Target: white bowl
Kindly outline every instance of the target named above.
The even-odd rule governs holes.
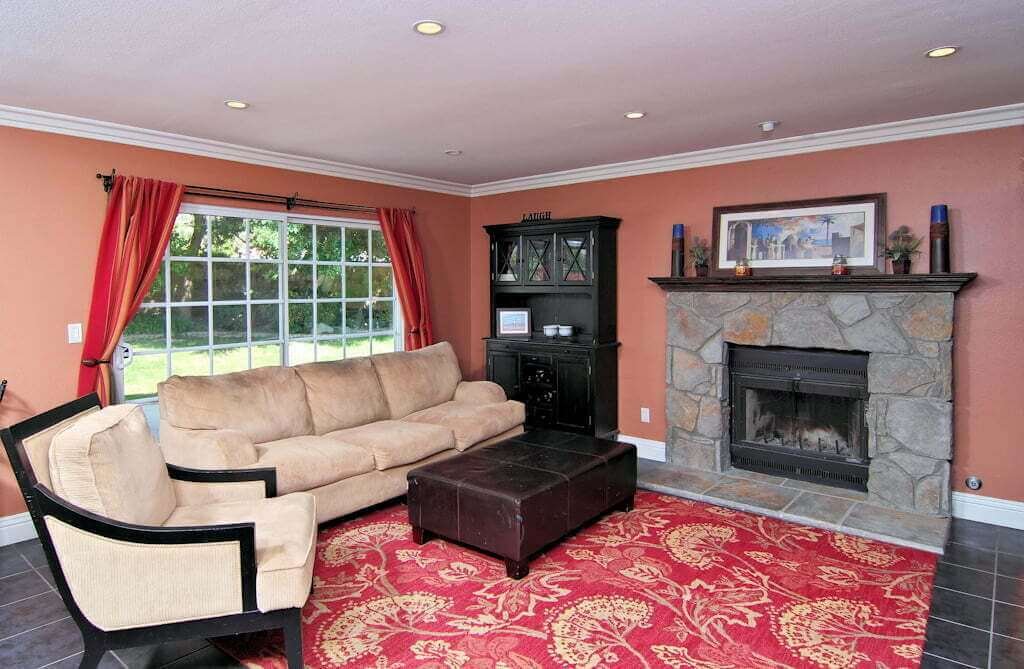
[[[543,331],[544,335],[548,337],[554,337],[558,334],[559,330],[559,325],[543,325]]]
[[[557,331],[559,336],[567,337],[572,336],[573,332],[573,326],[565,325],[558,325]]]

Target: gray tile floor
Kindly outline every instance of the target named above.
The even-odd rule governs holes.
[[[922,667],[928,669],[974,667],[980,669],[1007,669],[1024,667],[1024,531],[954,519],[945,553],[938,566]],[[81,637],[55,590],[38,540],[0,548],[0,667],[12,669],[77,668],[82,649]],[[101,667],[112,669],[164,667],[179,669],[238,667],[242,666],[202,639],[108,652]]]

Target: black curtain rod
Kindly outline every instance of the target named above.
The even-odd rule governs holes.
[[[296,207],[314,208],[324,210],[339,211],[368,214],[376,214],[376,208],[368,206],[343,203],[336,203],[302,198],[298,197],[298,192],[291,196],[285,196],[228,189],[191,185],[186,185],[184,194],[242,201],[283,205],[289,211]],[[116,169],[112,169],[110,174],[96,173],[96,178],[102,180],[102,185],[105,192],[109,193],[113,186]]]

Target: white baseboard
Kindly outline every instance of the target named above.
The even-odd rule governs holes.
[[[1024,502],[1007,500],[960,492],[952,492],[952,513],[953,517],[1024,530]]]
[[[637,448],[638,457],[640,458],[662,462],[666,462],[666,446],[665,442],[627,435],[621,434],[617,438],[622,442],[634,444]]]
[[[24,512],[16,515],[0,517],[0,546],[4,546],[15,543],[32,539],[36,537],[36,532],[29,513]]]

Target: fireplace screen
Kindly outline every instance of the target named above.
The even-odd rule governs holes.
[[[731,457],[735,467],[844,487],[865,489],[867,476],[866,432],[864,414],[867,396],[866,354],[734,346],[730,351]]]

